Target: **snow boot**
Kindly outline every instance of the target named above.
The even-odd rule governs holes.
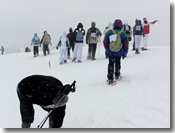
[[[30,128],[31,124],[32,123],[23,123],[22,121],[22,128]]]

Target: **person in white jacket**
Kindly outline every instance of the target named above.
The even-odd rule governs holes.
[[[66,32],[64,30],[62,34],[62,35],[59,40],[57,47],[57,50],[59,46],[60,51],[60,55],[59,60],[60,66],[63,62],[66,63],[67,63],[67,50],[70,46],[69,40],[66,36]],[[63,54],[64,56],[64,62],[63,59]]]

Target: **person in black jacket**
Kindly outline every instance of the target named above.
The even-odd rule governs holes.
[[[52,128],[60,128],[62,125],[65,114],[66,104],[68,100],[68,96],[67,95],[70,91],[70,85],[67,85],[63,86],[62,82],[59,80],[51,76],[37,75],[32,75],[23,79],[18,83],[17,88],[17,93],[20,103],[20,110],[22,121],[22,128],[30,128],[31,124],[34,120],[34,111],[33,104],[36,104],[42,107],[45,111],[49,111],[52,110],[55,105],[63,92],[65,94],[64,96],[56,107],[52,113],[49,117],[49,127]]]
[[[74,50],[73,58],[72,62],[76,61],[77,58],[78,62],[83,62],[81,61],[82,53],[83,46],[84,40],[85,30],[83,28],[83,24],[82,23],[78,23],[77,27],[74,31],[73,35],[74,45],[75,43]]]
[[[68,48],[68,58],[69,60],[71,55],[70,54],[70,50],[72,47],[72,52],[74,52],[74,44],[73,35],[73,31],[71,27],[69,29],[69,33],[67,34],[67,38],[69,38],[70,48]]]

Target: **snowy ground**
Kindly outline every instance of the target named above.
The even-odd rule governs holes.
[[[49,56],[44,57],[41,50],[39,57],[33,58],[33,52],[27,53],[21,52],[0,56],[1,63],[0,68],[0,79],[1,83],[0,98],[1,105],[0,122],[0,128],[21,128],[21,119],[19,109],[19,101],[16,92],[16,85],[25,77],[34,74],[51,75],[61,80],[63,84],[72,83],[75,79],[77,82],[77,89],[75,93],[69,93],[69,101],[67,104],[66,114],[62,128],[170,128],[170,46],[149,46],[150,50],[141,52],[141,54],[137,55],[130,49],[127,58],[121,61],[122,63],[121,71],[123,78],[120,82],[117,82],[116,86],[113,87],[106,85],[108,60],[104,57],[104,49],[102,45],[97,48],[96,56],[97,60],[95,61],[86,61],[87,51],[87,46],[84,43],[82,59],[83,63],[73,63],[68,59],[68,64],[60,65],[58,61],[59,55],[59,50],[52,50]],[[35,110],[35,120],[31,127],[35,129],[47,114],[44,110],[38,106],[34,106]],[[48,122],[45,123],[44,128],[48,128]],[[51,68],[48,67],[49,59],[51,63]]]

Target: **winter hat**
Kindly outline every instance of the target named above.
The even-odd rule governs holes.
[[[45,34],[47,32],[46,29],[43,33]]]
[[[113,24],[114,27],[118,27],[122,28],[123,26],[122,21],[120,19],[116,19]]]
[[[92,28],[95,28],[95,24],[96,26],[95,22],[92,22],[91,24]]]
[[[147,22],[147,18],[146,17],[142,19],[145,21],[146,20]]]
[[[83,28],[83,24],[82,23],[78,23],[77,27],[78,28],[76,29]]]

